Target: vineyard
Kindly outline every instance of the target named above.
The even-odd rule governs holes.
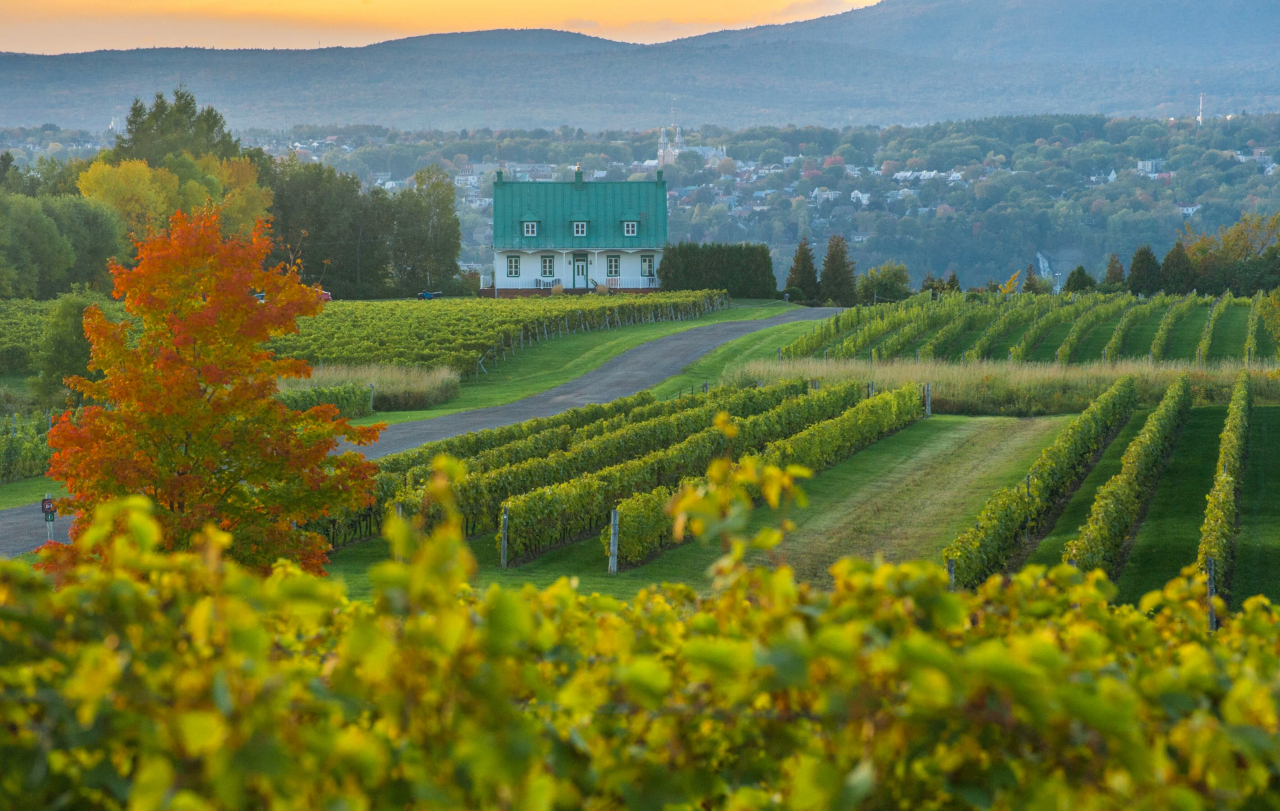
[[[863,359],[875,362],[936,359],[968,364],[984,360],[1072,364],[1140,359],[1205,365],[1215,363],[1274,366],[1277,346],[1259,314],[1266,301],[1261,295],[1249,298],[1195,296],[1169,297],[1162,294],[1144,301],[1129,294],[1003,295],[983,293],[937,295],[925,292],[895,304],[851,308],[819,325],[782,349],[782,358]]]
[[[502,300],[472,299],[446,299],[435,301],[332,302],[316,317],[299,321],[299,333],[278,338],[272,345],[278,354],[306,359],[313,364],[356,365],[373,363],[435,367],[446,366],[468,376],[480,376],[518,350],[569,334],[615,329],[633,324],[691,319],[728,306],[728,299],[721,292],[694,291],[655,294],[575,297],[542,297]]]

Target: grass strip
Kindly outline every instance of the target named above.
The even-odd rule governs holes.
[[[1226,418],[1226,407],[1211,407],[1192,410],[1170,458],[1148,502],[1146,515],[1139,528],[1125,566],[1117,581],[1119,602],[1136,603],[1149,591],[1160,589],[1186,566],[1196,562],[1206,497],[1213,483],[1221,432]]]
[[[1125,335],[1120,352],[1121,358],[1138,358],[1145,359],[1149,357],[1152,345],[1169,307],[1165,305],[1156,307],[1146,316],[1135,319],[1130,330]]]
[[[1239,361],[1243,360],[1246,335],[1250,312],[1250,300],[1237,301],[1222,313],[1211,343],[1207,360],[1212,361],[1232,360]]]
[[[1280,406],[1255,406],[1251,415],[1247,454],[1244,466],[1239,497],[1239,533],[1237,537],[1234,570],[1231,586],[1232,605],[1237,608],[1249,597],[1260,594],[1280,603],[1280,464]]]
[[[6,509],[33,504],[43,499],[46,493],[51,493],[54,498],[65,497],[66,491],[62,484],[46,477],[35,477],[6,484],[0,485],[0,509]]]
[[[1041,565],[1052,567],[1061,563],[1067,542],[1072,538],[1078,536],[1082,526],[1087,520],[1098,489],[1121,470],[1121,461],[1125,450],[1140,430],[1150,412],[1149,408],[1136,411],[1128,422],[1107,447],[1097,463],[1073,494],[1059,515],[1050,533],[1044,537],[1027,559],[1026,565]]]

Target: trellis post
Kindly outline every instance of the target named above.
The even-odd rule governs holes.
[[[609,557],[608,574],[617,574],[618,554],[619,524],[619,514],[616,508],[611,511]]]
[[[925,387],[925,417],[931,417],[932,410],[931,407],[931,383],[926,382]]]
[[[501,523],[501,533],[500,564],[501,568],[506,569],[508,565],[509,514],[509,509],[505,505],[502,510]]]
[[[946,562],[949,581],[949,591],[955,591],[955,562],[954,558],[948,558]]]

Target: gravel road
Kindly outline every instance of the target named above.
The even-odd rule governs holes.
[[[376,444],[360,449],[370,458],[377,458],[428,442],[468,432],[507,425],[593,403],[603,403],[647,389],[680,372],[688,365],[722,344],[761,329],[792,322],[825,319],[840,311],[832,308],[801,308],[767,319],[725,322],[699,327],[653,340],[620,354],[589,373],[547,391],[505,405],[462,412],[426,420],[388,426]],[[27,552],[43,543],[47,533],[38,503],[0,511],[0,557],[9,557]],[[69,518],[59,517],[54,524],[54,539],[68,541]]]

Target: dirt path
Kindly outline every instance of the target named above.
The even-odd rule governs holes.
[[[587,374],[547,391],[501,406],[456,413],[427,420],[389,426],[376,445],[361,449],[371,459],[416,447],[424,443],[473,431],[502,426],[537,417],[548,416],[586,404],[603,403],[647,389],[680,372],[685,367],[722,344],[761,329],[798,321],[825,319],[840,311],[833,308],[801,308],[767,319],[727,322],[709,325],[662,337],[626,351]],[[37,503],[0,511],[0,557],[10,557],[27,552],[43,543],[47,532]],[[69,520],[61,517],[54,524],[54,539],[66,542]]]

